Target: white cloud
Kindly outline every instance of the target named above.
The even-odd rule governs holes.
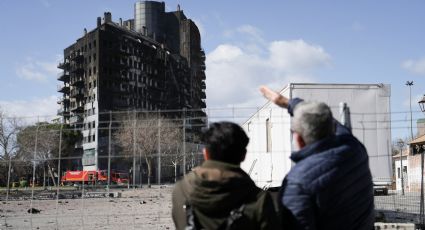
[[[402,67],[412,73],[420,75],[425,75],[425,58],[420,58],[422,59],[415,60],[409,59],[411,60],[407,60],[402,63]]]
[[[302,40],[294,40],[290,41],[275,41],[271,43],[269,47],[270,57],[270,61],[274,67],[286,72],[303,72],[308,71],[317,67],[329,64],[330,60],[330,56],[326,53],[322,47],[308,44]]]
[[[265,42],[262,36],[262,31],[255,27],[250,25],[244,25],[237,28],[236,31],[242,34],[243,34],[247,35],[250,40],[261,44],[265,44]]]
[[[39,61],[32,59],[34,58],[28,57],[30,58],[27,58],[25,63],[16,68],[16,74],[21,78],[28,80],[32,80],[42,82],[46,82],[50,80],[56,79],[57,74],[61,71],[57,68],[58,61],[59,63],[60,58],[58,57],[53,61],[50,62],[46,61]]]
[[[35,98],[28,100],[0,101],[0,109],[10,116],[17,117],[21,118],[25,123],[32,123],[38,121],[50,121],[56,117],[57,111],[59,109],[59,105],[57,103],[58,96],[53,95],[45,98]]]
[[[331,58],[322,47],[309,44],[301,40],[265,42],[260,35],[259,30],[251,26],[245,26],[237,28],[235,33],[243,33],[247,36],[253,36],[254,38],[245,38],[249,43],[227,44],[222,44],[218,46],[207,55],[206,64],[207,68],[206,72],[207,80],[207,104],[209,108],[230,106],[243,107],[261,106],[265,101],[258,92],[258,87],[263,84],[268,85],[277,90],[281,89],[286,84],[290,82],[315,82],[315,78],[311,76],[311,72],[317,68],[329,65]],[[252,49],[245,44],[255,46],[260,50]],[[263,40],[265,44],[257,44],[262,42]]]

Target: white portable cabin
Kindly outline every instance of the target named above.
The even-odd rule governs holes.
[[[342,103],[346,103],[349,110],[349,118],[354,136],[364,144],[368,152],[370,166],[373,178],[375,184],[390,184],[392,175],[391,152],[391,125],[390,102],[390,85],[382,84],[316,84],[290,83],[280,93],[288,98],[298,97],[308,101],[318,101],[327,103],[331,108],[334,118],[339,121],[344,118],[341,108]],[[242,125],[250,139],[245,160],[241,166],[251,177],[259,187],[279,187],[284,177],[289,171],[293,164],[290,159],[292,149],[291,142],[292,136],[290,132],[290,116],[285,109],[279,108],[269,101]]]

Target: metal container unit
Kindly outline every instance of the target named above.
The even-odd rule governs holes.
[[[334,118],[342,123],[351,124],[352,132],[365,146],[368,152],[371,171],[375,185],[391,185],[392,170],[391,153],[391,140],[390,85],[380,84],[312,84],[290,83],[280,93],[289,98],[298,97],[308,101],[318,101],[327,103],[331,108]],[[289,158],[292,151],[292,136],[290,132],[290,116],[285,109],[280,108],[268,102],[245,122],[242,126],[250,138],[250,142],[247,148],[248,152],[244,162],[241,166],[251,177],[259,187],[279,187],[284,177],[289,171],[293,164]]]

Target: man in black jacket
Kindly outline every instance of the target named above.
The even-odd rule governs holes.
[[[279,229],[278,220],[271,196],[266,192],[258,188],[251,179],[240,167],[240,163],[244,160],[249,139],[243,130],[239,125],[228,122],[220,122],[211,124],[209,129],[203,134],[203,141],[205,145],[203,152],[206,161],[199,167],[195,168],[180,181],[175,186],[172,197],[172,216],[177,230],[188,229],[239,229],[247,230],[251,229],[255,230],[260,229]]]
[[[329,230],[336,229],[373,229],[374,216],[373,187],[366,148],[352,135],[351,131],[333,119],[330,108],[325,103],[305,102],[298,98],[290,100],[262,85],[260,89],[264,96],[279,106],[287,109],[292,117],[291,122],[292,142],[296,151],[291,154],[291,159],[295,164],[283,181],[280,193],[280,198],[282,217],[282,225],[288,229],[324,229]]]

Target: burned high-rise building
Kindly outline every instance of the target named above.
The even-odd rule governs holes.
[[[173,114],[169,112],[168,116],[190,116],[196,118],[188,120],[187,129],[188,133],[196,133],[205,122],[205,54],[201,47],[201,40],[199,31],[194,22],[186,17],[179,7],[175,12],[165,12],[164,2],[146,1],[134,3],[134,19],[113,21],[111,13],[107,12],[101,17],[97,18],[96,28],[90,31],[84,29],[83,36],[64,50],[64,61],[57,67],[64,70],[57,80],[62,82],[58,89],[63,95],[60,100],[61,108],[58,114],[63,117],[63,121],[74,128],[82,130],[83,142],[79,147],[83,149],[82,166],[88,170],[105,169],[105,165],[99,158],[102,154],[106,154],[109,142],[108,130],[101,127],[108,124],[114,111],[177,111]],[[191,134],[186,137],[191,139]]]

